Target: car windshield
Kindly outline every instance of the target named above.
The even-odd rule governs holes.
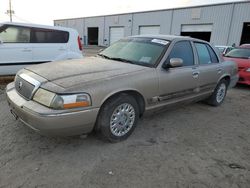
[[[106,49],[100,53],[98,55],[108,59],[120,61],[122,62],[135,64],[144,66],[153,67],[157,62],[163,54],[166,48],[168,47],[169,41],[161,39],[148,38],[144,38],[138,37],[139,38],[135,38],[123,39],[117,42],[116,42]]]
[[[234,49],[227,53],[225,56],[226,57],[238,58],[249,59],[250,57],[250,49],[241,48],[238,48]]]

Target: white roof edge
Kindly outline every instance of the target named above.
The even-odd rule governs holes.
[[[52,29],[67,31],[77,31],[74,29],[65,27],[57,26],[42,25],[38,24],[27,23],[11,22],[1,22],[0,25],[9,25],[18,26],[33,27],[39,28]]]

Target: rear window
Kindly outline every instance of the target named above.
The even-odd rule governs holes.
[[[206,46],[206,44],[202,43],[195,43],[197,42],[194,43],[197,50],[199,61],[200,64],[208,64],[212,63],[209,52]]]
[[[69,39],[69,33],[64,31],[55,30],[39,29],[33,29],[31,42],[34,43],[67,43]]]
[[[211,59],[212,63],[218,63],[219,61],[217,56],[212,48],[208,45],[206,45],[207,48],[209,52]]]

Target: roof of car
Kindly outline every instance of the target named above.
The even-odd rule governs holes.
[[[250,48],[250,44],[243,44],[238,47],[242,48]]]
[[[151,38],[162,39],[170,41],[172,41],[176,39],[191,40],[203,42],[207,42],[199,39],[192,38],[187,36],[170,35],[161,35],[163,34],[156,35],[152,35],[148,34],[146,35],[138,35],[127,37],[130,38]]]
[[[74,29],[58,26],[54,26],[42,25],[36,24],[26,23],[10,22],[2,22],[4,23],[0,23],[0,25],[10,25],[17,26],[32,27],[40,28],[51,29],[61,30],[68,31],[75,31]]]
[[[227,46],[219,45],[215,45],[215,47],[222,48],[228,48],[233,46]]]

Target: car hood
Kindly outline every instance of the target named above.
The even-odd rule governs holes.
[[[239,67],[243,67],[248,68],[250,67],[250,59],[235,58],[228,57],[224,57],[222,58],[226,61],[233,61],[237,63]]]
[[[26,69],[44,78],[49,81],[54,83],[64,88],[69,88],[81,84],[85,84],[93,82],[101,81],[113,78],[118,76],[132,73],[146,69],[149,67],[144,67],[139,65],[135,65],[127,63],[117,61],[109,60],[99,57],[86,57],[81,59],[53,62],[27,67]]]

